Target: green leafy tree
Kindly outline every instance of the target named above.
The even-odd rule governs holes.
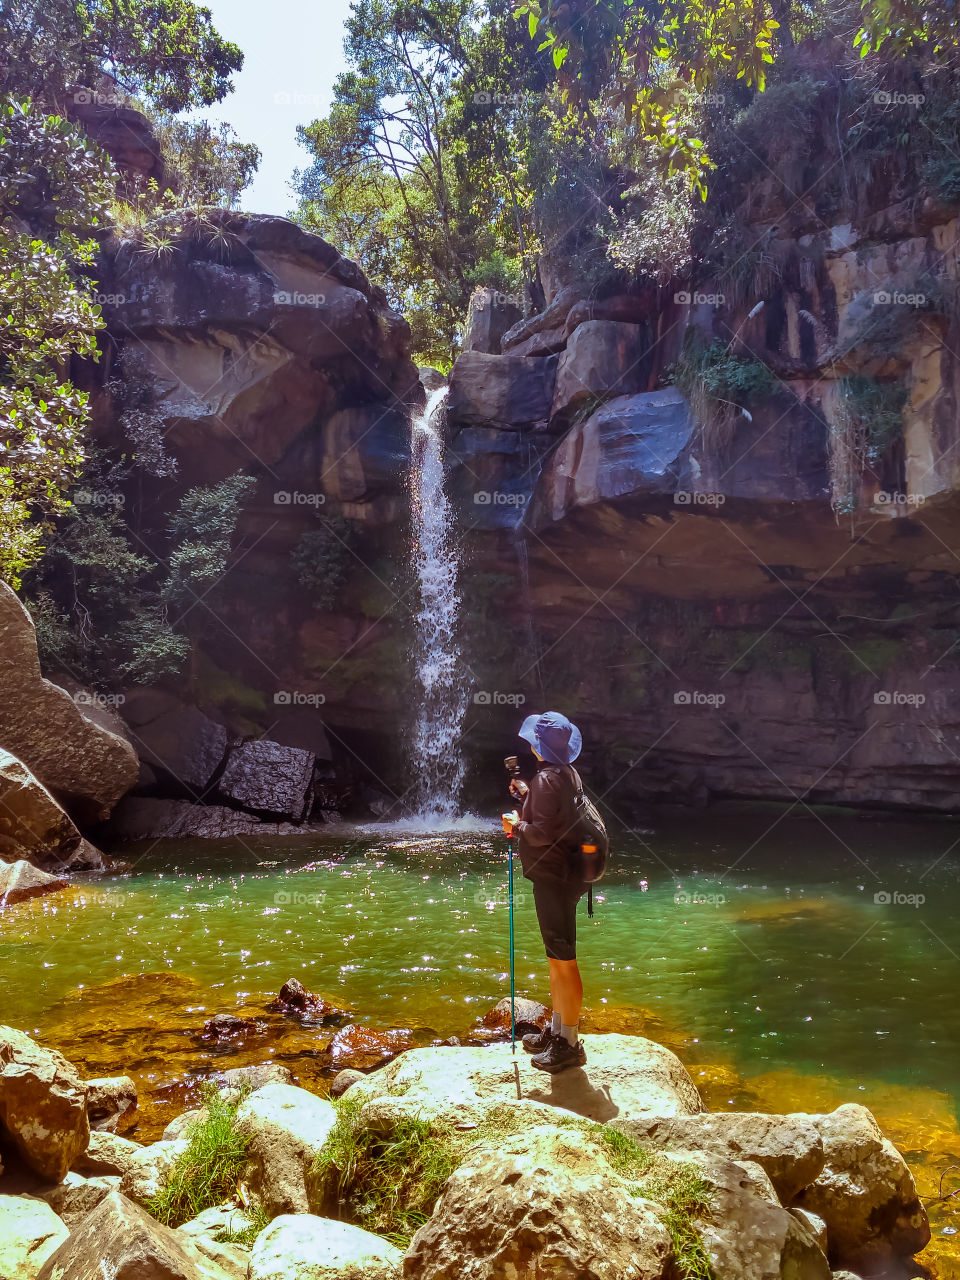
[[[0,102],[0,569],[0,575],[16,586],[23,571],[40,556],[50,516],[67,508],[66,491],[80,473],[89,408],[87,398],[65,376],[71,355],[96,357],[96,334],[104,324],[89,281],[77,273],[92,264],[97,246],[92,234],[102,226],[111,193],[112,168],[107,157],[61,117],[47,115],[29,100]]]
[[[35,0],[5,0],[0,10],[0,48],[4,50],[0,86],[1,93],[28,95],[63,108],[69,97],[81,90],[106,93],[108,99],[118,86],[127,93],[145,98],[160,109],[172,111],[219,102],[232,88],[230,76],[242,67],[243,55],[237,46],[223,39],[212,25],[211,11],[188,0]]]
[[[180,204],[235,207],[243,190],[249,185],[260,163],[261,152],[255,144],[241,142],[232,127],[225,122],[215,127],[206,120],[194,121],[181,120],[167,113],[153,113],[153,121],[167,165],[168,180],[175,189]]]

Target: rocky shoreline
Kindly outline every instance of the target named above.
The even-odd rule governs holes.
[[[5,1280],[153,1280],[434,1280],[555,1277],[566,1280],[843,1280],[932,1274],[912,1259],[929,1242],[930,1230],[910,1169],[866,1108],[850,1102],[827,1114],[709,1112],[687,1070],[672,1051],[644,1037],[611,1033],[585,1036],[587,1067],[546,1077],[503,1042],[503,1009],[498,1005],[477,1028],[494,1042],[406,1047],[383,1066],[339,1071],[324,1097],[297,1085],[288,1067],[276,1062],[210,1073],[203,1104],[174,1117],[158,1141],[143,1145],[127,1137],[136,1123],[136,1085],[124,1075],[85,1081],[66,1058],[11,1027],[0,1028],[0,1272]],[[413,1140],[409,1164],[435,1148],[448,1160],[415,1230],[377,1234],[364,1228],[383,1221],[369,1159]],[[209,1203],[190,1201],[197,1212],[163,1221],[170,1191],[226,1116],[218,1142],[235,1144],[238,1161],[229,1194],[211,1184]],[[290,1016],[321,1020],[330,1012],[299,984],[290,981],[281,994]],[[210,1033],[229,1035],[243,1019],[221,1014],[207,1023]],[[542,1007],[524,1001],[525,1025],[542,1021]],[[393,1199],[403,1195],[407,1170],[399,1171]]]

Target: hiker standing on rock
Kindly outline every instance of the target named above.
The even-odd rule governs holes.
[[[542,1031],[523,1036],[523,1047],[533,1055],[532,1065],[552,1074],[586,1063],[586,1055],[578,1034],[583,988],[576,958],[576,912],[578,903],[588,887],[583,878],[577,797],[582,798],[582,784],[571,763],[579,756],[583,744],[580,730],[558,711],[527,716],[518,733],[530,746],[537,761],[537,772],[529,785],[515,776],[509,787],[512,795],[522,802],[520,812],[503,815],[503,827],[508,836],[516,835],[523,875],[532,882],[535,908],[549,964],[553,1022]]]

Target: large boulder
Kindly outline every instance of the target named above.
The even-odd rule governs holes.
[[[385,1240],[350,1224],[306,1214],[278,1216],[257,1238],[251,1254],[248,1280],[362,1280],[396,1280],[400,1275],[402,1255],[400,1250]]]
[[[645,389],[652,362],[652,350],[646,326],[610,320],[589,320],[579,325],[572,333],[558,363],[552,414],[564,420],[569,420],[577,410],[598,400],[635,393]]]
[[[25,1034],[10,1027],[0,1026],[0,1129],[8,1135],[29,1168],[50,1181],[59,1182],[89,1142],[90,1132],[86,1108],[86,1087],[73,1066],[57,1051],[41,1046]]]
[[[805,1115],[776,1115],[757,1113],[721,1112],[666,1118],[652,1116],[616,1118],[610,1124],[640,1142],[674,1150],[707,1153],[738,1162],[750,1161],[760,1165],[766,1172],[781,1201],[789,1204],[802,1189],[814,1182],[824,1168],[824,1148],[820,1132],[811,1118]]]
[[[613,1034],[582,1036],[587,1056],[587,1067],[549,1076],[531,1066],[527,1054],[512,1055],[509,1044],[482,1048],[432,1047],[411,1050],[351,1086],[351,1095],[370,1099],[398,1093],[428,1118],[455,1111],[459,1113],[481,1110],[493,1101],[512,1101],[519,1097],[545,1103],[593,1120],[606,1121],[616,1116],[670,1116],[699,1114],[702,1102],[688,1073],[676,1055],[656,1043],[639,1037]]]
[[[699,1172],[708,1190],[709,1212],[694,1223],[710,1259],[713,1280],[830,1280],[831,1270],[812,1227],[776,1202],[776,1195],[760,1166],[705,1157],[697,1161]]]
[[[36,866],[59,867],[68,864],[83,842],[80,832],[51,794],[22,762],[0,746],[0,861],[13,863],[27,861]]]
[[[150,1149],[111,1132],[93,1130],[90,1135],[90,1139],[86,1149],[77,1156],[72,1165],[74,1170],[89,1177],[108,1175],[123,1176],[140,1165],[144,1151]]]
[[[311,752],[265,740],[253,740],[232,748],[218,783],[220,793],[242,807],[267,817],[301,822],[309,813],[315,757]]]
[[[128,1129],[135,1123],[138,1100],[136,1082],[130,1076],[111,1076],[87,1080],[87,1109],[92,1129],[106,1130],[112,1133]]]
[[[229,1273],[210,1261],[192,1241],[158,1222],[117,1190],[107,1195],[45,1262],[36,1280],[102,1280],[108,1275],[114,1280],[228,1280]],[[242,1272],[235,1270],[229,1280],[242,1280]]]
[[[684,396],[674,386],[659,390],[615,397],[572,426],[545,463],[534,493],[534,521],[539,524],[561,520],[579,506],[633,496],[647,500],[658,497],[672,504],[682,471],[682,453],[691,443],[697,430]]]
[[[125,1166],[119,1189],[123,1196],[142,1205],[146,1205],[157,1196],[170,1177],[181,1155],[187,1150],[189,1143],[185,1138],[162,1140],[141,1148],[135,1154],[125,1150],[120,1153],[115,1146],[110,1154],[120,1156]]]
[[[224,726],[212,720],[196,707],[181,701],[159,690],[145,689],[128,695],[122,710],[140,758],[161,775],[168,785],[176,786],[182,793],[198,799],[202,796],[222,761],[227,747],[227,733]]]
[[[116,1174],[86,1177],[71,1170],[62,1182],[49,1189],[38,1194],[72,1231],[107,1195],[118,1189],[121,1179]]]
[[[580,1280],[658,1280],[671,1274],[672,1241],[656,1204],[635,1194],[635,1189],[611,1169],[595,1139],[573,1129],[536,1126],[517,1136],[475,1149],[449,1179],[429,1221],[417,1232],[404,1259],[404,1275],[415,1280],[498,1280],[503,1277],[551,1276]]]
[[[537,358],[492,355],[472,350],[460,356],[451,370],[447,413],[449,422],[456,427],[472,425],[508,428],[515,430],[545,428],[550,417],[557,366],[557,357]]]
[[[9,587],[0,582],[0,744],[20,761],[68,810],[79,823],[92,823],[106,817],[119,798],[136,783],[138,768],[136,754],[124,738],[98,726],[84,715],[83,708],[64,690],[41,675],[34,625],[28,613]]]
[[[61,877],[50,875],[23,859],[10,863],[2,862],[2,847],[0,847],[0,908],[53,892],[68,886],[69,882]]]
[[[0,1276],[5,1280],[34,1280],[47,1258],[56,1251],[69,1234],[68,1227],[52,1208],[42,1200],[28,1196],[0,1195]]]
[[[310,1207],[307,1186],[307,1177],[315,1158],[325,1143],[336,1121],[336,1113],[332,1103],[298,1087],[282,1084],[269,1084],[250,1095],[237,1110],[235,1125],[237,1133],[249,1140],[245,1180],[270,1214],[305,1213]]]
[[[826,1224],[832,1265],[873,1274],[923,1249],[930,1240],[930,1227],[910,1170],[892,1143],[885,1138],[870,1111],[857,1104],[844,1104],[828,1115],[810,1117],[823,1138],[825,1166],[820,1176],[797,1197],[795,1204],[819,1216]]]
[[[480,287],[475,290],[470,299],[462,347],[462,351],[476,351],[491,354],[500,354],[503,335],[522,319],[522,311],[517,299],[502,292],[488,287]]]

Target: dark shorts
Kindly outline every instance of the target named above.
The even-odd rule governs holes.
[[[578,882],[565,883],[548,880],[532,881],[534,902],[539,925],[548,958],[567,961],[576,959],[576,913],[577,905],[586,888]]]

